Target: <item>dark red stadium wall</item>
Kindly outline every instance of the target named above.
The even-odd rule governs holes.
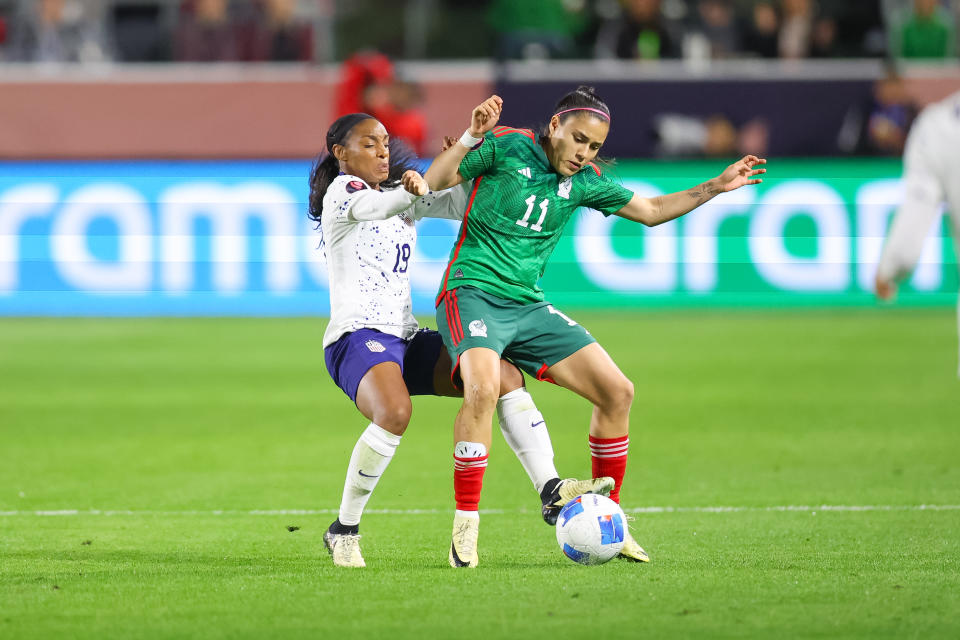
[[[272,81],[158,82],[132,79],[104,81],[0,81],[0,159],[208,158],[277,158],[314,156],[322,147],[326,128],[332,119],[334,85],[328,73],[298,80]],[[490,94],[491,87],[486,81],[425,81],[422,86],[426,100],[423,108],[429,127],[428,149],[439,148],[441,134],[460,135],[468,122],[470,109]]]
[[[312,157],[321,148],[325,129],[331,120],[336,73],[328,71],[308,71],[277,79],[273,72],[236,72],[237,79],[200,79],[184,82],[172,73],[119,72],[104,80],[91,76],[77,80],[0,77],[0,159],[248,158]],[[604,148],[608,155],[639,158],[653,152],[649,125],[651,114],[667,110],[684,113],[715,112],[726,102],[737,118],[749,118],[744,92],[764,94],[765,103],[773,110],[771,153],[831,155],[836,151],[815,149],[810,145],[818,139],[828,146],[835,141],[835,128],[851,100],[869,96],[869,82],[861,80],[832,86],[833,91],[824,91],[825,82],[791,87],[768,81],[751,86],[741,84],[737,93],[731,83],[595,82],[615,110],[615,135]],[[445,78],[426,80],[431,74],[422,72],[423,108],[429,127],[427,155],[439,146],[440,135],[458,135],[467,124],[470,110],[493,91],[493,84],[482,78],[460,79],[448,73]],[[543,120],[556,98],[583,78],[560,83],[538,82],[497,83],[507,102],[504,122],[516,126],[535,126]],[[960,89],[960,77],[909,77],[908,88],[922,105]],[[797,127],[798,121],[809,121],[816,111],[818,126]],[[799,109],[800,118],[789,118],[790,109]],[[704,94],[712,87],[716,100]],[[829,132],[823,122],[833,123]],[[634,107],[624,113],[623,105]]]
[[[604,153],[612,157],[634,158],[658,156],[658,141],[654,124],[663,114],[675,114],[705,119],[717,115],[725,117],[738,127],[754,119],[763,119],[769,129],[769,146],[766,153],[772,156],[838,156],[847,153],[839,144],[841,129],[852,119],[869,112],[875,81],[869,78],[839,79],[776,79],[673,80],[661,79],[644,81],[604,79],[593,81],[583,76],[561,81],[551,78],[541,81],[498,79],[496,89],[510,109],[504,123],[522,127],[535,127],[542,124],[556,100],[572,87],[582,83],[593,85],[610,106],[613,113],[612,134],[604,144]],[[960,77],[907,79],[907,89],[920,107],[960,89]]]

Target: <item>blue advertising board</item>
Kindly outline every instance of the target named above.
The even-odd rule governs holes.
[[[318,233],[306,214],[310,162],[300,161],[21,163],[0,163],[0,315],[323,315],[329,312],[326,272]],[[884,232],[902,194],[897,161],[772,161],[766,184],[718,197],[688,217],[651,229],[583,210],[572,219],[542,279],[552,301],[565,306],[602,308],[659,305],[743,305],[872,304],[871,283]],[[917,271],[902,289],[901,301],[908,304],[952,304],[957,293],[956,255],[941,221],[931,231]],[[419,239],[411,270],[415,312],[432,314],[434,294],[460,223],[427,219],[418,224]],[[623,162],[613,168],[626,185],[647,196],[695,185],[722,169],[724,162],[676,163]]]

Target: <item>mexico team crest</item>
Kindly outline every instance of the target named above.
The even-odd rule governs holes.
[[[468,326],[472,337],[487,337],[487,327],[482,319],[478,319],[470,322]]]

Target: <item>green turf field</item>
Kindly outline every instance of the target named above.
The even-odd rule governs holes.
[[[452,422],[457,400],[415,399],[413,422],[361,525],[367,570],[334,570],[320,536],[335,514],[349,452],[365,422],[325,374],[320,343],[324,321],[305,319],[98,320],[0,319],[0,638],[502,638],[507,637],[960,638],[960,386],[956,374],[957,337],[954,310],[861,309],[829,311],[701,311],[575,315],[609,350],[637,387],[624,508],[637,509],[634,534],[654,560],[643,566],[616,561],[602,567],[580,567],[561,555],[527,478],[500,436],[496,435],[482,501],[481,564],[477,570],[452,570],[446,563],[452,513]],[[562,474],[589,474],[586,434],[589,406],[547,383],[530,386],[550,426]]]

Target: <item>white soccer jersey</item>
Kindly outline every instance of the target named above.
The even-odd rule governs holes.
[[[924,240],[940,211],[941,204],[946,200],[952,221],[954,243],[960,253],[960,154],[960,91],[944,100],[930,105],[920,114],[909,133],[904,154],[904,200],[891,227],[878,268],[878,273],[884,280],[896,280],[904,277],[912,271],[918,261]]]
[[[907,276],[917,264],[926,237],[932,225],[938,218],[942,204],[945,200],[951,220],[953,240],[956,254],[960,256],[960,91],[943,100],[926,107],[915,122],[908,136],[904,156],[904,200],[893,221],[884,246],[877,273],[880,278],[892,282]],[[958,304],[958,334],[960,334],[960,304]]]
[[[417,198],[401,187],[377,192],[357,176],[340,175],[330,184],[324,197],[321,227],[329,277],[331,317],[323,338],[323,346],[327,347],[345,334],[363,328],[370,328],[407,339],[419,328],[413,315],[408,269],[417,239],[415,221],[423,217],[462,219],[468,193],[466,184]]]

